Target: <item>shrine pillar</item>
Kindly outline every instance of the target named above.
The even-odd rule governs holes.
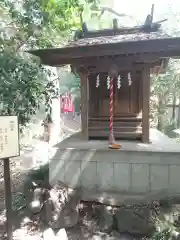
[[[150,109],[149,105],[150,97],[150,68],[148,65],[144,67],[142,71],[142,142],[145,143],[149,143],[149,130],[150,126],[149,121]]]
[[[82,137],[84,140],[88,140],[89,136],[88,135],[88,110],[89,92],[89,88],[88,73],[86,71],[82,70],[81,70],[77,73],[79,73],[81,86],[81,125]]]

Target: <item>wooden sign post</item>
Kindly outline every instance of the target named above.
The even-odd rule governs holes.
[[[15,157],[20,155],[19,138],[19,132],[18,117],[16,116],[0,116],[0,159],[3,160],[4,164],[4,175],[5,197],[6,217],[7,219],[6,222],[7,239],[10,240],[14,239],[13,238],[12,233],[12,201],[11,186],[10,173],[10,169],[9,158]]]

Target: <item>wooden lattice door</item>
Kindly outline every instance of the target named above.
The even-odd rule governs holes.
[[[126,71],[122,71],[121,73],[120,71],[121,81],[121,85],[120,89],[118,89],[117,84],[117,80],[116,78],[115,85],[115,112],[114,110],[115,115],[123,115],[128,116],[135,115],[139,114],[139,113],[141,109],[140,105],[141,91],[140,92],[141,84],[141,76],[140,72],[131,72],[131,80],[128,79],[128,73],[130,73]]]
[[[96,82],[97,74],[90,75],[89,78],[89,116],[92,117],[109,117],[109,89],[107,89],[107,79],[108,75],[103,73],[101,73],[100,75],[99,73],[100,84],[98,88],[96,86]]]

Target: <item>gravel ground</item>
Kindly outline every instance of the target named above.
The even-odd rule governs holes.
[[[14,199],[16,195],[17,197],[18,192],[21,192],[23,184],[25,181],[27,174],[27,172],[22,172],[18,171],[18,168],[16,168],[16,164],[19,162],[15,162],[17,161],[11,159],[10,163],[11,171],[11,183],[12,195],[12,199]],[[0,239],[6,239],[4,238],[5,232],[5,223],[6,219],[5,214],[4,193],[4,188],[3,173],[2,168],[3,170],[3,166],[0,166],[1,170],[0,171],[0,181],[1,179],[0,188]]]

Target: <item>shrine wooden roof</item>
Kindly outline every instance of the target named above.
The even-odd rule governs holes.
[[[126,34],[110,36],[104,36],[92,38],[86,38],[77,40],[70,43],[65,47],[61,48],[43,49],[29,51],[28,52],[41,58],[42,63],[47,65],[54,66],[62,65],[67,64],[72,64],[77,61],[90,58],[108,56],[126,56],[149,54],[154,54],[158,57],[176,57],[180,56],[180,38],[176,37],[171,37],[167,35],[163,34],[159,32],[155,32],[151,33],[144,33]]]
[[[128,57],[136,55],[138,60],[140,55],[142,61],[148,55],[154,54],[155,58],[159,58],[180,57],[180,38],[170,36],[159,31],[159,24],[153,24],[149,31],[145,31],[146,24],[140,27],[129,28],[124,28],[111,29],[96,31],[91,31],[81,32],[81,36],[75,41],[70,42],[67,46],[59,48],[46,49],[42,49],[29,51],[28,52],[41,58],[42,63],[47,65],[54,66],[58,66],[68,64],[75,64],[81,62],[85,60],[92,61],[99,58],[106,57],[114,57],[119,56],[124,57]]]
[[[166,34],[164,34],[160,32],[153,32],[149,33],[137,32],[139,33],[125,34],[110,36],[103,36],[87,38],[80,39],[76,41],[74,41],[68,44],[67,47],[75,47],[88,46],[97,45],[112,44],[125,43],[140,42],[148,40],[156,40],[161,39],[170,38],[170,36]]]
[[[77,64],[81,63],[85,61],[90,63],[98,61],[103,58],[122,57],[124,62],[124,56],[126,59],[136,55],[136,61],[142,61],[147,58],[147,54],[153,56],[156,61],[160,58],[179,57],[180,55],[180,38],[169,36],[159,31],[162,23],[168,19],[164,19],[153,23],[154,8],[154,4],[152,4],[151,11],[147,16],[144,24],[140,26],[118,28],[118,19],[113,19],[113,28],[94,31],[89,31],[86,22],[82,23],[82,27],[81,30],[77,30],[74,37],[75,41],[70,42],[67,46],[59,48],[47,49],[42,49],[29,51],[28,52],[41,58],[42,63],[47,65],[56,66],[68,64]],[[103,11],[108,11],[112,12],[119,16],[119,14],[112,10],[110,11],[109,8],[103,8]]]

